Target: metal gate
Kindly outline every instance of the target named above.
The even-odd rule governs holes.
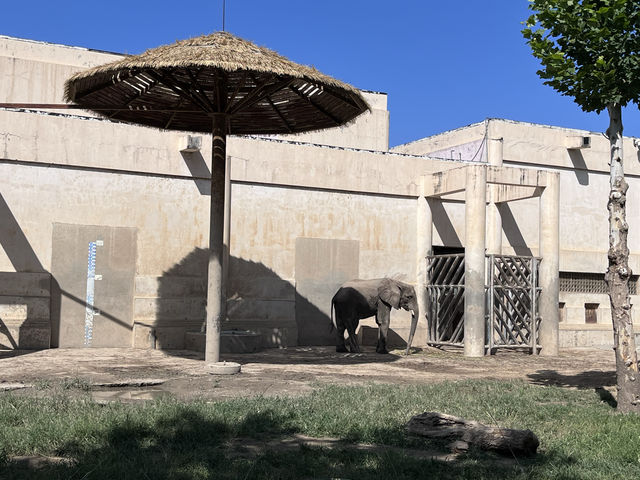
[[[528,347],[532,352],[537,353],[537,335],[540,319],[537,306],[540,289],[537,282],[539,258],[520,256],[488,255],[486,259],[487,271],[485,293],[486,350],[490,352],[497,348]],[[428,344],[433,345],[464,346],[464,254],[429,255],[427,272],[428,314]]]
[[[533,353],[537,353],[538,341],[538,330],[540,319],[538,312],[538,300],[540,289],[537,284],[539,259],[535,257],[495,255],[489,255],[487,259],[487,276],[488,282],[486,300],[487,333],[486,339],[489,352],[496,348],[528,347]]]

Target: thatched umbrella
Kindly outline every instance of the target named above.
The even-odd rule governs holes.
[[[207,363],[218,363],[221,322],[226,314],[222,271],[226,138],[226,134],[271,134],[303,132],[339,126],[351,120],[369,108],[356,88],[322,74],[313,68],[294,63],[276,53],[223,31],[148,50],[141,54],[77,73],[66,81],[65,99],[114,120],[173,130],[213,133],[213,143],[207,307],[206,319],[207,335],[205,357]]]

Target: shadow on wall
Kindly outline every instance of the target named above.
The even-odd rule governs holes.
[[[498,203],[497,207],[502,220],[502,227],[509,244],[513,248],[516,255],[527,256],[534,255],[528,246],[508,203]],[[433,200],[429,202],[432,210],[434,227],[441,239],[443,245],[447,248],[463,248],[463,244],[458,235],[450,218],[441,201]],[[583,177],[576,172],[582,185]],[[437,254],[454,253],[441,251]],[[586,181],[588,185],[588,176]]]
[[[450,247],[463,247],[463,245],[444,206],[442,201],[430,199],[429,204],[432,211],[433,224],[443,244],[444,245]]]
[[[99,311],[85,299],[64,290],[43,266],[4,198],[0,193],[0,218],[4,219],[0,227],[0,243],[16,272],[6,272],[6,281],[0,282],[0,348],[17,349],[33,349],[60,346],[61,306],[63,301],[75,306],[82,314],[83,324],[85,308]],[[317,304],[300,295],[290,281],[283,279],[262,263],[231,257],[229,266],[228,313],[230,320],[223,328],[237,328],[253,330],[261,334],[266,347],[290,346],[298,344],[298,322],[296,312],[304,312],[303,317],[322,324],[321,328],[330,333],[331,323],[327,313],[332,295],[327,291],[326,310],[318,308]],[[153,284],[153,291],[157,297],[148,299],[153,305],[148,319],[137,323],[154,334],[148,345],[166,349],[184,349],[184,331],[200,331],[205,318],[207,278],[207,250],[197,248],[161,276],[158,285]],[[132,325],[108,309],[100,308],[98,321],[113,323],[128,328]],[[24,288],[18,288],[24,276],[37,276],[34,282],[36,293],[24,294]],[[32,338],[35,331],[39,343],[24,343],[23,339]],[[43,279],[48,282],[46,288],[41,286]],[[326,340],[317,343],[327,344]]]
[[[516,255],[523,256],[532,256],[533,254],[522,234],[515,218],[508,204],[506,203],[499,203],[497,207],[502,220],[502,227],[509,243],[512,247]]]
[[[200,151],[190,152],[183,151],[181,153],[183,160],[188,168],[201,195],[211,196],[211,184],[210,180],[211,174],[205,160]]]
[[[262,335],[262,347],[283,347],[297,345],[296,308],[303,308],[317,318],[321,318],[328,332],[331,324],[330,319],[305,298],[297,294],[292,284],[261,263],[230,256],[229,261],[229,279],[227,287],[227,322],[223,323],[222,330],[239,329],[253,331]],[[154,324],[156,349],[185,349],[184,332],[200,332],[205,321],[206,308],[208,249],[195,248],[177,264],[163,273],[159,280]]]
[[[0,193],[0,245],[5,252],[15,271],[16,272],[0,272],[0,349],[41,349],[50,347],[50,292],[51,277],[38,258],[2,194]]]
[[[573,170],[577,180],[579,184],[585,186],[589,185],[589,178],[588,169],[585,161],[581,151],[573,149],[568,150],[570,159],[573,165]]]
[[[3,319],[0,315],[0,349],[18,349],[19,347],[15,339],[14,340],[14,335],[7,325]],[[1,309],[4,304],[0,304]]]
[[[229,278],[227,290],[227,320],[222,326],[223,331],[237,329],[259,333],[262,338],[262,348],[294,346],[298,344],[298,330],[306,319],[296,315],[296,311],[304,312],[304,316],[319,324],[317,331],[326,331],[327,335],[319,336],[318,341],[312,345],[336,345],[330,317],[316,305],[297,292],[291,283],[277,275],[273,270],[261,263],[231,256],[229,260]],[[207,271],[208,249],[196,248],[178,263],[164,273],[159,280],[154,323],[155,348],[168,350],[194,347],[184,340],[186,332],[200,332],[205,321],[206,309]],[[361,337],[364,345],[374,345],[377,341],[377,328],[362,327]],[[402,347],[407,345],[402,337],[389,329],[390,345]],[[330,305],[331,295],[326,301]]]

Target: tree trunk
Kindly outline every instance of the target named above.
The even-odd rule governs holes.
[[[610,123],[607,133],[610,143],[611,154],[610,163],[610,191],[608,203],[610,233],[609,238],[608,267],[606,278],[610,298],[616,360],[617,394],[618,409],[623,412],[640,412],[640,380],[631,313],[628,283],[631,273],[628,263],[629,252],[627,244],[628,225],[626,221],[626,194],[628,186],[624,178],[623,157],[623,127],[621,119],[621,106],[608,104]]]
[[[448,441],[456,441],[474,445],[481,449],[497,451],[504,454],[518,456],[522,455],[529,456],[535,455],[539,442],[535,434],[529,430],[519,430],[488,426],[474,421],[468,421],[461,418],[436,412],[427,412],[412,417],[407,425],[407,431],[411,434]]]

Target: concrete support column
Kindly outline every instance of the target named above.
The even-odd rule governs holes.
[[[553,356],[558,354],[559,332],[559,172],[547,172],[547,185],[540,198],[540,222],[539,255],[542,259],[539,268],[539,283],[541,290],[539,301],[539,312],[541,320],[538,336],[538,342],[541,347],[541,355]]]
[[[469,166],[466,173],[465,208],[465,290],[464,297],[465,301],[464,314],[464,355],[472,357],[479,357],[484,355],[485,345],[485,266],[486,200],[486,179],[487,175],[485,166]]]
[[[489,199],[489,203],[487,207],[487,232],[486,245],[487,253],[499,255],[502,253],[502,219],[496,203],[498,185],[488,185]],[[503,138],[489,138],[487,146],[488,159],[489,165],[502,166],[503,162]]]
[[[417,234],[416,257],[416,285],[418,304],[420,312],[419,322],[421,318],[426,318],[427,324],[431,321],[428,317],[427,272],[427,263],[426,256],[431,255],[433,240],[432,241],[433,230],[433,226],[432,210],[430,204],[431,200],[422,195],[418,197],[417,214]],[[421,182],[421,194],[424,189],[424,176]]]
[[[219,363],[220,353],[220,345],[221,325],[226,313],[225,308],[226,304],[224,296],[223,273],[224,241],[224,219],[226,152],[226,122],[224,114],[215,114],[213,118],[213,143],[211,179],[209,246],[208,278],[206,321],[205,363]]]

